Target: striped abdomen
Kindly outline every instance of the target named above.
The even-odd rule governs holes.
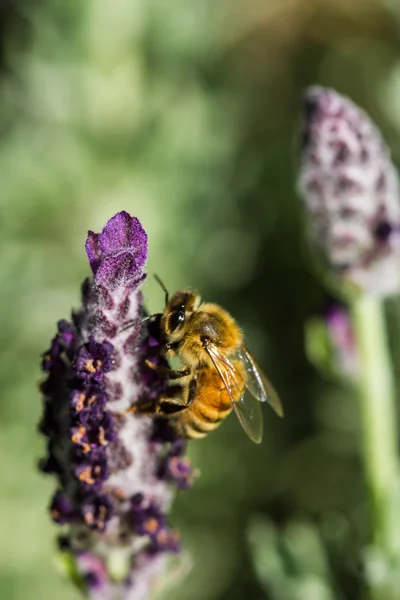
[[[192,402],[190,406],[176,417],[176,427],[179,435],[191,439],[195,439],[204,437],[218,427],[223,420],[228,416],[232,409],[230,398],[222,380],[217,371],[211,368],[205,368],[198,371],[196,380],[192,390]]]

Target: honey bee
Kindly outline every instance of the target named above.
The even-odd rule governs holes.
[[[217,304],[202,303],[200,297],[191,291],[178,291],[170,298],[163,283],[157,278],[166,293],[166,306],[159,318],[162,346],[161,354],[168,361],[177,357],[183,366],[178,370],[157,366],[146,360],[147,367],[157,370],[163,370],[168,378],[177,384],[169,386],[169,395],[158,400],[151,412],[169,418],[179,436],[190,439],[202,438],[218,427],[233,410],[244,430],[253,442],[260,443],[262,439],[263,425],[261,403],[267,401],[279,416],[283,417],[283,407],[277,394],[243,343],[243,333],[231,315]]]

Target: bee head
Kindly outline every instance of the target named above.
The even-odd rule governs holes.
[[[179,341],[184,335],[187,323],[191,315],[198,309],[200,302],[200,297],[192,292],[178,291],[172,297],[167,304],[161,319],[161,328],[169,342],[173,343]]]

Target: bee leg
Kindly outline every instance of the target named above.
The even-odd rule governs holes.
[[[150,414],[154,414],[157,410],[157,406],[158,400],[150,399],[140,399],[133,404],[125,411],[124,410],[123,416],[130,413]]]
[[[194,395],[194,391],[192,392],[194,381],[189,385],[189,393],[185,394],[182,386],[178,385],[170,386],[167,391],[167,395],[157,399],[146,399],[146,398],[139,400],[128,409],[124,414],[132,413],[149,414],[164,416],[168,416],[185,409],[192,403]]]
[[[172,396],[170,397],[164,397],[159,399],[159,404],[157,408],[157,412],[166,416],[172,415],[188,408],[192,404],[196,385],[196,381],[193,379],[190,383],[187,394],[182,395],[183,389],[181,386],[171,386]]]
[[[179,370],[175,370],[169,369],[167,373],[166,374],[169,379],[174,380],[180,379],[188,376],[191,374],[191,370],[188,366],[184,368]]]
[[[124,412],[122,416],[132,413],[138,413],[144,415],[156,415],[166,417],[168,417],[187,408],[189,406],[185,402],[177,399],[167,397],[158,399],[158,401],[142,402],[137,402]]]
[[[171,416],[184,410],[188,408],[188,404],[184,402],[175,399],[167,398],[160,398],[159,401],[157,408],[156,406],[155,414],[166,417]]]
[[[145,363],[147,367],[151,368],[151,369],[160,373],[164,373],[169,379],[174,380],[186,377],[191,374],[191,370],[189,367],[185,367],[179,370],[174,370],[164,365],[154,365],[150,360],[146,359]]]
[[[187,404],[179,398],[163,397],[156,400],[148,400],[146,399],[137,401],[124,412],[124,415],[132,413],[138,413],[142,415],[153,415],[168,416],[187,408]]]
[[[172,415],[187,409],[189,405],[185,400],[179,399],[164,398],[160,398],[159,403],[156,410],[156,413],[161,415],[166,416]]]

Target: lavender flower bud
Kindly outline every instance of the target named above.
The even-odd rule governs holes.
[[[94,278],[84,282],[82,290],[82,308],[73,314],[71,322],[59,321],[57,333],[43,357],[42,367],[47,376],[41,387],[45,398],[40,430],[48,438],[48,454],[41,464],[42,471],[56,475],[58,487],[49,506],[53,520],[67,527],[67,533],[60,538],[62,549],[73,562],[81,584],[91,598],[109,599],[122,597],[137,600],[147,596],[156,576],[165,568],[167,554],[179,552],[178,534],[167,523],[166,518],[176,487],[188,487],[194,477],[188,459],[184,458],[185,442],[176,438],[167,421],[127,411],[139,399],[158,399],[168,385],[164,375],[147,367],[144,360],[150,357],[153,363],[167,363],[159,356],[160,338],[157,320],[142,321],[145,314],[139,289],[145,277],[143,269],[147,256],[147,236],[138,220],[124,211],[111,218],[100,235],[89,231],[86,250]],[[119,565],[116,576],[115,556]]]
[[[390,158],[390,153],[378,130],[365,113],[350,101],[331,90],[313,86],[306,94],[304,101],[304,124],[299,189],[311,217],[311,223],[315,239],[325,252],[333,270],[346,281],[359,290],[382,296],[397,292],[400,287],[400,209],[398,177]]]
[[[349,312],[343,306],[337,305],[333,305],[325,312],[325,320],[330,344],[332,348],[332,359],[336,372],[343,376],[354,380],[358,377],[360,369],[359,366],[359,354],[357,346],[355,334]]]

